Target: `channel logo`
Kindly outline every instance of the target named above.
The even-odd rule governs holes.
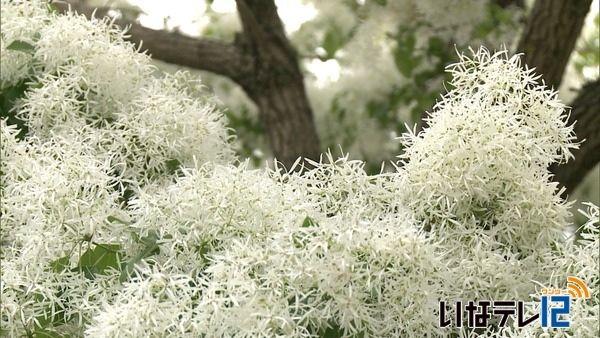
[[[567,316],[570,312],[571,300],[580,298],[585,299],[590,297],[589,289],[581,279],[570,275],[567,279],[567,289],[552,289],[546,288],[542,289],[540,318],[542,327],[561,328],[566,328],[570,327],[570,321],[566,319],[561,320],[559,316],[563,315]]]
[[[585,284],[582,280],[578,278],[570,275],[567,279],[567,289],[561,289],[543,288],[541,291],[542,295],[549,295],[547,296],[556,295],[567,295],[574,299],[582,298],[585,299],[590,298],[589,290]]]
[[[439,314],[439,327],[449,327],[454,323],[454,327],[462,327],[465,323],[468,328],[486,328],[491,317],[499,317],[499,327],[507,326],[510,317],[514,318],[518,327],[524,327],[540,319],[541,327],[560,328],[568,328],[572,325],[568,317],[570,313],[571,301],[577,299],[585,299],[590,298],[590,291],[582,280],[571,275],[567,279],[567,285],[565,289],[555,288],[545,288],[541,289],[540,312],[526,318],[525,301],[521,300],[517,301],[513,300],[496,301],[484,300],[477,301],[469,300],[463,307],[463,301],[457,301],[454,306],[447,307],[446,301],[440,301]],[[448,312],[454,312],[454,316],[447,317]]]
[[[590,295],[589,290],[582,280],[576,277],[570,276],[569,276],[567,280],[568,280],[567,286],[568,290],[568,294],[574,299],[580,298],[584,298],[585,299],[590,298]]]

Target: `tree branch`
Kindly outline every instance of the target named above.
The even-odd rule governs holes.
[[[229,78],[235,81],[241,81],[250,76],[249,59],[241,53],[237,46],[211,39],[189,37],[178,33],[152,29],[121,19],[116,19],[114,24],[124,29],[128,28],[129,40],[139,47],[141,45],[143,49],[149,51],[153,58],[167,62],[192,68],[206,70]],[[75,2],[71,3],[54,3],[63,12],[69,11],[69,5],[72,10],[84,15],[89,19],[94,15],[100,18],[108,15],[109,8],[94,8],[81,3]]]

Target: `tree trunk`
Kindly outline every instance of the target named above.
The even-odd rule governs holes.
[[[289,169],[299,156],[316,160],[320,157],[320,149],[311,109],[304,87],[304,78],[298,66],[296,54],[285,35],[283,25],[278,15],[276,6],[273,0],[237,0],[237,8],[242,22],[243,30],[238,36],[236,43],[252,63],[252,76],[237,80],[258,107],[262,123],[267,131],[273,152],[279,162]]]
[[[540,75],[547,86],[558,88],[561,82],[567,64],[576,42],[582,30],[586,15],[589,11],[592,0],[536,0],[532,9],[518,45],[517,50],[524,53],[522,60],[527,66],[536,68],[535,72]],[[552,165],[550,169],[555,176],[555,180],[566,188],[564,198],[573,191],[586,175],[600,160],[600,143],[598,139],[600,128],[599,102],[600,94],[599,83],[597,81],[581,89],[578,97],[571,103],[572,109],[569,123],[579,120],[573,129],[579,140],[588,139],[581,145],[581,149],[574,151],[575,160],[562,165]]]
[[[578,141],[586,140],[581,144],[580,148],[573,151],[575,157],[574,161],[570,161],[566,164],[561,165],[553,164],[550,169],[555,175],[555,180],[566,188],[565,196],[571,194],[576,187],[582,182],[588,172],[593,169],[600,160],[600,113],[598,110],[600,106],[600,79],[588,84],[581,89],[578,96],[572,103],[572,110],[569,119],[569,124],[575,123],[575,128]]]
[[[560,84],[568,61],[583,27],[586,15],[589,11],[592,0],[536,0],[529,16],[516,51],[524,53],[523,62],[530,67],[536,67],[536,73],[541,75],[546,84],[557,89]]]

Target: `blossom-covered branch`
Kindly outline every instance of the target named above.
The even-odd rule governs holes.
[[[148,50],[152,57],[162,61],[196,69],[206,70],[232,79],[236,81],[242,81],[249,76],[251,63],[235,45],[208,38],[194,38],[181,34],[176,31],[155,30],[127,20],[120,18],[113,21],[115,25],[127,30],[128,39],[144,50]],[[91,7],[80,2],[56,2],[55,5],[64,12],[71,10],[84,15],[88,18],[100,18],[108,16],[109,9]]]
[[[313,119],[311,107],[309,103],[295,53],[286,37],[273,0],[265,1],[238,0],[238,7],[241,20],[245,29],[237,35],[236,41],[232,44],[201,38],[192,38],[173,32],[157,31],[121,19],[114,22],[122,27],[129,27],[130,40],[148,51],[156,59],[189,67],[209,71],[228,77],[240,85],[259,108],[262,124],[268,135],[273,153],[276,159],[289,169],[299,156],[317,160],[321,151]],[[56,3],[64,11],[70,8],[91,18],[95,11],[96,17],[102,17],[108,13],[107,9],[96,9],[80,3]]]

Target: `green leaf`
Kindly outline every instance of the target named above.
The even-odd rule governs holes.
[[[208,242],[203,242],[200,246],[198,253],[204,264],[209,264],[210,262],[208,255],[210,252],[210,246]]]
[[[118,280],[122,283],[128,280],[135,269],[135,265],[141,262],[145,258],[152,255],[160,252],[159,244],[157,243],[158,237],[157,232],[151,231],[148,236],[141,239],[140,240],[145,246],[143,250],[127,262],[122,271]]]
[[[150,256],[152,252],[158,249],[158,245],[153,245],[155,246],[148,247],[137,255],[127,262],[120,275],[119,280],[122,283],[128,280],[135,269],[135,265],[141,262],[145,257]]]
[[[34,54],[35,52],[35,47],[32,45],[26,42],[20,40],[16,40],[9,44],[6,48],[6,49],[11,50],[18,51],[30,54]]]
[[[334,26],[329,30],[328,30],[325,36],[322,47],[326,51],[328,59],[334,58],[335,53],[344,45],[345,41],[343,34],[339,28]]]
[[[170,174],[174,174],[179,168],[181,164],[177,159],[174,159],[166,161],[166,163],[168,171]]]
[[[89,272],[102,274],[106,270],[110,268],[119,269],[121,256],[119,250],[122,248],[117,244],[96,244],[94,248],[91,248],[85,251],[80,258],[78,267],[83,268],[88,268]]]
[[[416,38],[414,34],[409,32],[410,33],[403,34],[403,38],[401,38],[399,42],[402,43],[402,48],[404,48],[405,49],[407,53],[412,54],[414,51],[416,43]]]
[[[395,57],[395,61],[397,68],[403,76],[410,77],[412,72],[421,61],[421,57],[413,57],[408,56],[404,57]]]
[[[316,225],[316,221],[315,223],[309,216],[306,216],[301,226],[302,228],[311,227]]]
[[[67,256],[60,258],[50,263],[51,268],[57,273],[61,273],[69,268],[69,263],[70,259],[69,256]]]
[[[51,14],[55,13],[58,14],[60,13],[60,11],[56,5],[52,3],[49,3],[48,6],[48,13]]]
[[[474,208],[473,211],[474,216],[478,219],[483,219],[488,213],[488,211],[484,208]]]
[[[214,249],[219,247],[221,243],[219,240],[214,239],[212,240],[205,240],[199,245],[195,246],[196,250],[197,250],[198,256],[202,261],[204,264],[209,265],[211,262],[209,256],[209,255]]]
[[[343,336],[343,331],[338,324],[334,323],[330,323],[330,327],[329,327],[325,329],[320,329],[318,334],[320,338],[338,338]]]
[[[151,246],[155,244],[159,238],[158,234],[156,231],[152,230],[150,230],[147,236],[143,238],[141,238],[141,242],[145,244],[147,246]]]
[[[41,315],[36,317],[36,331],[45,329],[46,327],[50,327],[66,323],[65,316],[64,317],[65,311],[61,306],[56,303],[54,303],[45,307],[43,315]],[[34,301],[37,303],[43,303],[47,301],[44,295],[37,293],[34,296]],[[58,295],[59,297],[63,294],[60,291]]]
[[[428,54],[434,56],[440,57],[442,59],[447,59],[449,54],[447,46],[443,39],[433,36],[435,37],[430,37],[428,42]]]
[[[367,103],[367,109],[369,117],[375,118],[383,123],[388,122],[387,117],[391,110],[390,103],[388,100],[380,101],[376,101],[372,100]]]
[[[79,266],[75,268],[70,271],[83,273],[84,277],[85,277],[90,280],[95,280],[95,277],[98,272],[96,268],[92,266]]]
[[[387,0],[373,0],[375,3],[381,6],[385,6],[387,4]]]
[[[26,91],[28,87],[24,82],[13,86],[7,87],[0,92],[0,97],[2,101],[2,117],[10,116],[9,113],[18,99],[24,96],[25,91]]]
[[[397,68],[401,74],[407,77],[411,76],[413,69],[415,69],[421,61],[423,57],[414,55],[416,43],[416,39],[414,33],[410,32],[406,32],[399,35],[396,39],[397,45],[394,52],[394,60]]]

